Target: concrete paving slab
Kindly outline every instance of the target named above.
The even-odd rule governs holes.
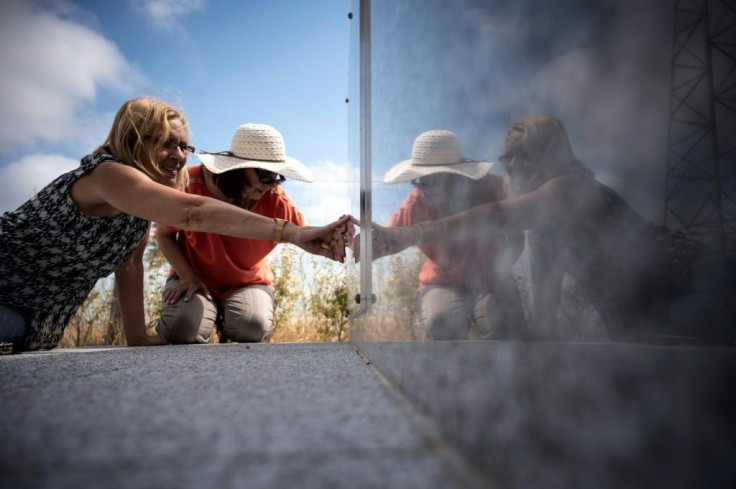
[[[122,488],[168,487],[335,488],[461,488],[469,484],[464,474],[443,455],[442,442],[421,432],[352,347],[345,343],[241,344],[168,346],[152,348],[105,347],[30,353],[0,357],[0,434],[0,487],[67,488],[105,487]]]

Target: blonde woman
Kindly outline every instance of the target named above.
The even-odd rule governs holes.
[[[118,110],[107,140],[91,154],[82,159],[79,167],[57,178],[15,211],[5,213],[0,220],[0,342],[11,343],[16,351],[53,348],[57,345],[66,326],[98,279],[115,272],[127,345],[156,345],[165,343],[164,339],[147,335],[144,322],[142,257],[149,231],[149,221],[181,228],[255,239],[292,242],[306,251],[344,261],[344,246],[341,235],[332,233],[345,219],[320,228],[303,227],[259,215],[215,199],[180,192],[186,180],[185,166],[187,155],[194,150],[189,144],[187,120],[177,110],[165,103],[148,97],[129,100]]]

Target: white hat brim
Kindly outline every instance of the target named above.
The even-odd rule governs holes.
[[[297,159],[287,156],[285,157],[285,161],[265,161],[245,159],[227,155],[203,153],[195,155],[207,169],[216,174],[223,173],[227,171],[244,168],[257,168],[279,174],[289,179],[307,182],[313,182],[314,180],[310,170],[302,163]]]
[[[494,163],[488,162],[465,159],[455,163],[450,163],[443,165],[416,165],[413,160],[409,159],[399,163],[387,171],[383,180],[385,184],[389,184],[405,182],[425,176],[438,173],[451,173],[461,175],[477,181],[487,174]]]

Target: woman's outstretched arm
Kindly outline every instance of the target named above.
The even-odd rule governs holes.
[[[185,230],[208,232],[244,238],[270,240],[277,238],[275,220],[211,198],[188,194],[157,183],[135,168],[111,162],[101,164],[89,174],[79,179],[72,188],[72,197],[82,212],[106,212],[110,215],[121,212]],[[333,230],[349,221],[349,216],[344,217],[324,227],[300,227],[288,222],[284,227],[280,240],[294,244],[311,253],[318,254],[342,262],[345,257],[344,248],[335,245],[325,248],[320,245],[332,243]]]
[[[374,259],[401,251],[411,246],[422,243],[459,240],[490,236],[513,235],[541,225],[558,223],[578,219],[587,213],[595,211],[600,203],[600,197],[594,189],[577,175],[571,174],[551,179],[533,192],[506,200],[482,205],[439,220],[422,222],[406,228],[394,227],[388,228],[373,224],[373,255]],[[356,257],[359,253],[359,243],[357,248]]]

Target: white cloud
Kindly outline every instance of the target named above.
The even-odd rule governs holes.
[[[153,27],[159,29],[168,34],[177,33],[182,33],[183,30],[180,25],[182,18],[193,12],[204,12],[206,4],[206,0],[130,0],[130,3],[133,8],[145,17],[146,21]]]
[[[358,168],[352,168],[345,164],[338,164],[330,160],[324,160],[315,165],[310,165],[310,169],[315,178],[315,183],[336,185],[341,186],[347,182],[359,182],[359,172]]]
[[[358,210],[356,197],[359,193],[359,174],[357,168],[349,168],[347,164],[338,164],[330,160],[325,160],[309,167],[316,179],[313,183],[305,183],[293,181],[287,181],[286,190],[297,206],[303,213],[310,225],[324,225],[337,219],[343,214],[351,212],[356,216]]]
[[[85,143],[90,134],[85,130],[97,116],[84,113],[86,105],[94,102],[100,88],[123,93],[129,92],[144,82],[145,77],[127,61],[115,44],[98,33],[77,21],[64,17],[70,10],[58,8],[67,4],[63,2],[56,3],[53,10],[44,9],[36,5],[15,0],[5,0],[0,7],[0,64],[3,68],[3,75],[0,80],[0,147],[5,152],[17,145],[29,146],[42,140],[55,143],[62,142],[70,145]],[[108,128],[96,128],[95,141],[103,140]]]
[[[36,154],[25,156],[18,161],[11,163],[0,168],[0,182],[4,182],[0,194],[0,213],[15,209],[29,199],[55,178],[64,173],[75,168],[79,165],[80,161],[52,154]]]

